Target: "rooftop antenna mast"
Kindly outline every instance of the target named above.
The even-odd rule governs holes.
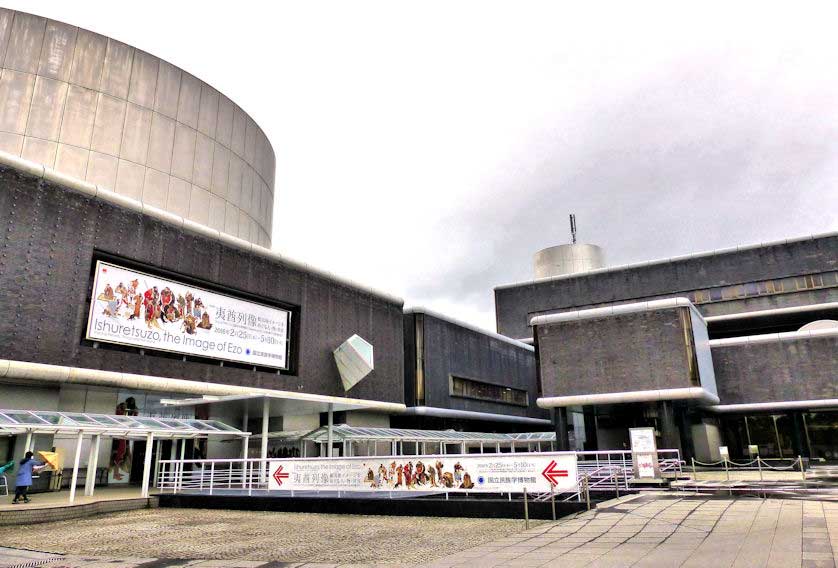
[[[576,221],[575,214],[570,214],[569,219],[570,217],[570,225],[572,240],[572,244],[576,244],[577,239],[576,236],[577,229],[576,226]]]

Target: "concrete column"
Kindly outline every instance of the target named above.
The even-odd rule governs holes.
[[[568,413],[567,408],[561,407],[554,409],[554,428],[556,435],[556,446],[559,451],[567,451],[570,449],[568,428]]]
[[[327,412],[328,416],[327,427],[327,457],[332,457],[333,452],[332,448],[333,444],[333,404],[330,403],[328,406],[328,410]]]
[[[680,434],[675,417],[675,411],[673,401],[660,401],[658,404],[658,418],[660,426],[661,436],[661,444],[659,449],[677,449],[680,451],[682,447]]]
[[[585,435],[584,450],[591,451],[596,451],[599,449],[597,436],[596,413],[594,406],[583,406],[583,412]]]
[[[79,431],[77,435],[76,445],[73,465],[73,469],[70,486],[69,502],[70,504],[74,503],[75,498],[76,486],[78,479],[78,470],[80,462],[80,458],[83,436],[83,432]]]
[[[144,459],[141,494],[142,498],[147,498],[149,495],[149,481],[151,469],[151,464],[153,444],[153,433],[149,432],[147,435],[146,444],[146,450]]]
[[[792,447],[794,452],[794,456],[812,457],[809,454],[808,444],[806,444],[806,434],[802,413],[798,412],[790,413]]]

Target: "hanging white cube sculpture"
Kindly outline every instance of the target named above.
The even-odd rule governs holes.
[[[356,334],[349,338],[334,351],[335,358],[344,389],[348,391],[370,373],[374,369],[373,354],[373,346],[368,342]]]

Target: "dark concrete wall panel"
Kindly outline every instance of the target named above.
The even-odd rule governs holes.
[[[797,340],[753,343],[711,347],[721,404],[755,403],[780,401],[830,399],[838,398],[838,337],[816,337]]]
[[[535,283],[524,283],[519,286],[495,290],[495,296],[498,332],[514,338],[524,338],[532,335],[528,325],[529,315],[676,296],[701,289],[829,271],[838,270],[838,235],[819,238],[670,262]],[[793,306],[808,303],[810,299],[793,293],[773,296],[769,307]],[[712,316],[719,313],[708,304],[698,306],[702,312]],[[815,295],[820,298],[835,298],[838,290],[829,292],[819,291]],[[762,302],[752,302],[753,306],[766,305]],[[726,314],[737,310],[733,305]]]
[[[435,317],[424,314],[425,365],[425,405],[452,409],[542,418],[548,418],[547,413],[535,406],[538,395],[535,356],[533,352],[498,339]],[[497,384],[528,391],[529,408],[514,405],[450,396],[449,375],[459,376],[485,382]]]
[[[599,319],[589,319],[537,326],[542,386],[546,397],[612,393],[656,389],[691,388],[687,348],[684,337],[684,327],[676,309],[625,314]]]
[[[288,265],[223,245],[217,241],[183,231],[160,221],[26,176],[12,169],[0,168],[0,307],[0,358],[154,375],[220,383],[400,402],[404,398],[402,318],[401,305],[339,284]],[[293,338],[299,350],[296,374],[277,374],[200,361],[182,361],[180,357],[148,352],[144,357],[135,348],[94,347],[83,339],[87,320],[90,279],[94,250],[112,254],[163,270],[193,277],[211,285],[254,295],[266,301],[299,306],[300,334]],[[331,350],[356,332],[375,346],[375,371],[347,393],[343,390]]]

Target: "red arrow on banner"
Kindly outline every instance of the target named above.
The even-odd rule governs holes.
[[[288,473],[283,472],[283,467],[281,464],[277,469],[272,476],[278,485],[282,486],[282,480],[289,477]]]
[[[559,481],[555,478],[564,477],[568,477],[568,470],[562,469],[556,469],[557,464],[555,460],[551,460],[547,467],[542,471],[542,475],[549,481],[551,485],[557,485]]]

